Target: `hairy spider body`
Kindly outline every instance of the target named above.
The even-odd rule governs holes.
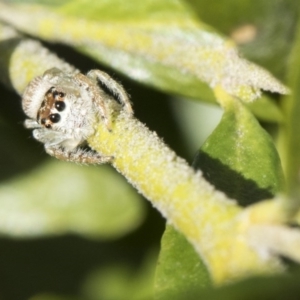
[[[113,157],[104,157],[92,151],[86,151],[79,147],[86,141],[86,139],[94,133],[97,122],[102,118],[106,126],[110,131],[110,116],[106,107],[107,101],[111,98],[98,86],[98,81],[105,85],[118,99],[123,105],[125,110],[130,114],[133,113],[130,102],[126,93],[122,86],[115,81],[107,74],[98,70],[92,70],[86,75],[79,73],[65,73],[56,68],[48,69],[42,76],[37,77],[31,81],[25,90],[22,101],[23,110],[29,118],[25,122],[25,127],[34,129],[33,134],[34,138],[43,143],[47,153],[59,159],[81,163],[90,163],[97,164],[110,161]]]

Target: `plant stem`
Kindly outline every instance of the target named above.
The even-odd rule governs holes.
[[[44,47],[37,41],[25,38],[11,27],[0,23],[0,81],[14,89],[21,95],[28,83],[34,78],[42,74],[48,69],[55,67],[67,72],[74,72],[76,69],[59,58]]]
[[[200,172],[196,172],[182,159],[177,157],[175,153],[171,150],[153,133],[137,120],[123,112],[115,114],[117,110],[114,104],[111,111],[114,116],[112,131],[108,131],[102,122],[98,126],[95,135],[88,139],[89,145],[100,154],[114,156],[113,166],[152,203],[175,228],[184,234],[200,254],[209,269],[212,278],[217,283],[222,283],[237,277],[260,273],[271,272],[278,268],[278,260],[271,258],[265,259],[253,250],[243,238],[243,228],[238,217],[242,209],[238,206],[234,200],[229,199],[222,193],[218,191],[204,179]]]

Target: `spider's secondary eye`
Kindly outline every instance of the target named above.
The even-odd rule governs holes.
[[[46,118],[42,118],[41,120],[41,124],[44,125],[46,124]]]
[[[60,101],[56,101],[58,102],[55,102],[55,107],[59,112],[60,110],[60,112],[64,110],[66,106],[64,102]]]
[[[60,121],[60,117],[61,118],[59,114],[51,114],[50,113],[49,118],[53,123],[56,123]]]
[[[51,124],[46,124],[45,127],[49,129],[51,128]]]
[[[53,96],[56,100],[58,98],[61,99],[66,95],[62,92],[54,91],[53,91]]]

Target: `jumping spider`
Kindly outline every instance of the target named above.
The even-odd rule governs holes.
[[[78,73],[66,73],[56,68],[48,69],[42,76],[37,77],[31,81],[25,90],[22,101],[23,110],[29,118],[25,122],[26,128],[34,129],[33,134],[34,138],[43,143],[47,153],[59,159],[81,163],[98,164],[111,161],[112,157],[108,156],[102,156],[92,151],[86,151],[79,147],[94,133],[96,124],[99,118],[102,118],[108,130],[110,130],[110,116],[106,106],[109,96],[99,86],[98,81],[101,83],[116,96],[129,114],[133,113],[131,105],[126,92],[121,85],[116,82],[107,74],[99,70],[92,70],[85,75]]]

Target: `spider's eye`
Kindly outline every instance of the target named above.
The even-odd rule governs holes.
[[[51,128],[51,124],[46,124],[45,127],[49,129]]]
[[[56,123],[60,121],[60,117],[61,118],[59,114],[51,114],[50,113],[49,118],[53,123]]]
[[[60,101],[56,101],[55,103],[55,107],[59,112],[60,110],[60,112],[64,110],[66,106],[64,102]]]
[[[55,90],[54,92],[53,90],[53,97],[56,99],[60,99],[64,98],[65,94],[63,92],[59,92]]]

